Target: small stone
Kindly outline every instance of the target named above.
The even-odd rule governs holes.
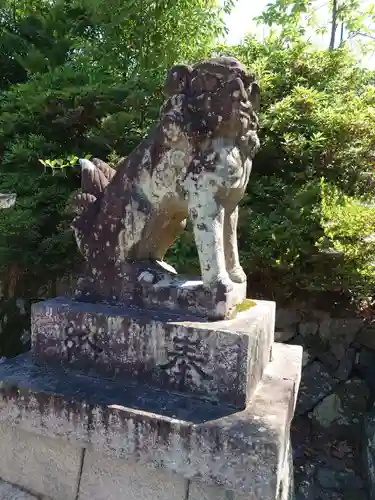
[[[291,309],[277,308],[276,313],[275,325],[277,330],[283,330],[292,329],[296,326],[299,321],[299,314],[295,309]],[[293,329],[296,331],[296,328]]]
[[[330,318],[325,318],[320,322],[319,329],[319,334],[322,339],[328,341],[330,337],[331,331],[331,327],[332,319]]]
[[[316,474],[316,478],[319,483],[323,488],[330,489],[337,489],[337,484],[336,471],[326,468],[319,468]]]
[[[363,321],[359,318],[338,318],[331,321],[329,342],[332,351],[336,358],[340,360],[345,356],[347,349],[350,345],[355,339],[363,324]]]
[[[310,350],[306,349],[303,351],[302,362],[302,367],[304,368],[315,359],[315,356]]]
[[[361,417],[366,411],[368,398],[370,394],[366,383],[362,380],[358,378],[353,378],[338,386],[333,393],[324,398],[314,409],[312,413],[313,419],[316,423],[325,428],[329,428],[329,432],[332,437],[341,438],[348,436],[353,440],[359,439],[361,432]]]
[[[306,478],[301,480],[299,484],[295,486],[295,490],[297,495],[297,499],[306,500],[314,500],[315,498],[314,492],[315,488],[314,487],[314,483],[313,479],[306,479]]]
[[[330,426],[335,419],[336,419],[341,408],[341,401],[339,397],[335,394],[330,394],[320,403],[314,408],[313,413],[313,417],[318,421],[321,426],[326,428]]]
[[[307,500],[315,500],[315,496],[314,494],[315,490],[314,479],[315,469],[315,465],[307,462],[304,466],[296,467],[294,471],[295,481],[295,485],[296,499]]]
[[[287,342],[296,336],[296,331],[293,329],[285,329],[287,330],[279,331],[275,331],[274,338],[275,342],[279,342],[283,343]]]
[[[324,349],[326,350],[320,350],[322,349],[317,350],[317,358],[328,368],[331,373],[336,371],[339,367],[339,361],[335,356],[329,349],[329,345]]]
[[[365,490],[347,491],[344,493],[340,492],[336,492],[332,490],[324,490],[322,489],[316,493],[314,500],[368,500],[367,492]]]
[[[365,418],[364,423],[364,448],[365,467],[366,473],[368,480],[368,484],[370,492],[369,499],[374,500],[375,498],[375,404],[372,409],[369,413]]]
[[[305,338],[305,337],[313,335],[316,335],[318,331],[318,322],[316,321],[311,321],[307,322],[303,322],[299,324],[298,329],[300,335]]]
[[[298,336],[292,337],[294,338],[290,340],[289,344],[294,345],[298,345],[303,347],[304,349],[306,346],[306,345],[302,336],[300,335],[296,335]]]
[[[322,467],[317,470],[316,479],[323,488],[328,489],[339,490],[344,492],[347,490],[358,490],[363,488],[363,480],[352,471],[337,471],[324,467]]]
[[[297,471],[303,468],[303,469],[307,467],[304,459],[306,454],[306,450],[309,449],[311,440],[311,420],[305,416],[300,416],[293,419],[291,426],[291,434],[293,449],[293,455],[295,463],[295,470]]]
[[[316,358],[314,351],[307,347],[305,342],[302,336],[301,335],[297,335],[297,336],[290,340],[289,344],[294,345],[298,345],[303,347],[302,366],[302,368],[304,368]]]
[[[362,347],[357,354],[355,363],[355,367],[360,376],[365,380],[372,391],[375,391],[375,351],[366,347]]]
[[[331,376],[329,372],[325,369],[324,365],[318,361],[314,361],[303,370],[299,394],[297,402],[296,415],[300,415],[309,411],[320,401],[325,397],[332,392],[338,381]]]
[[[356,356],[356,349],[350,347],[346,352],[344,357],[340,361],[337,369],[334,374],[336,378],[343,381],[347,380],[351,373],[353,368]]]
[[[13,207],[15,205],[17,196],[15,193],[0,193],[0,209],[4,209]]]
[[[362,329],[357,338],[357,341],[362,345],[370,349],[375,350],[375,326],[370,326],[372,327],[366,327]]]

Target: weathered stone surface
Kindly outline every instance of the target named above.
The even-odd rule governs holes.
[[[195,481],[191,481],[189,485],[189,489],[188,500],[248,500],[249,496],[246,494],[237,493],[233,491],[229,491],[223,488],[215,486],[209,486],[201,482]]]
[[[72,223],[78,247],[88,263],[88,281],[84,287],[78,286],[78,294],[82,300],[92,301],[92,295],[96,293],[111,303],[113,296],[122,299],[123,285],[120,274],[125,273],[123,282],[132,263],[162,261],[167,250],[185,227],[187,218],[192,222],[203,282],[208,295],[230,296],[235,285],[246,285],[246,276],[240,264],[237,243],[238,205],[245,192],[252,166],[252,160],[259,148],[259,140],[257,135],[260,92],[255,80],[235,58],[220,57],[196,64],[192,67],[177,65],[170,70],[165,85],[166,100],[160,111],[160,119],[147,138],[126,158],[121,160],[115,170],[100,160],[82,160],[81,193],[77,194],[71,206],[79,213]],[[235,304],[221,298],[209,313],[217,318],[228,318]],[[204,296],[203,288],[197,302]],[[154,306],[161,305],[159,297]],[[136,288],[137,280],[131,284]],[[168,294],[169,286],[163,292]],[[107,281],[108,287],[101,286]]]
[[[367,347],[362,347],[356,356],[355,364],[355,368],[357,372],[367,383],[369,387],[375,395],[375,352],[371,349],[365,348]]]
[[[0,480],[0,500],[40,500],[35,496],[30,494],[6,482]]]
[[[0,365],[1,394],[0,405],[0,421],[40,435],[64,438],[70,442],[110,457],[161,467],[190,479],[203,480],[206,484],[218,486],[254,497],[261,491],[263,500],[274,500],[279,490],[285,467],[285,458],[289,440],[289,430],[299,384],[302,352],[299,347],[274,344],[272,358],[255,393],[244,411],[236,411],[232,408],[178,395],[101,379],[33,365],[25,355]]]
[[[298,330],[303,339],[306,346],[313,350],[320,361],[332,370],[337,371],[339,379],[344,379],[348,364],[348,350],[355,339],[362,326],[362,320],[359,318],[331,318],[328,314],[319,319],[302,322],[298,325]],[[346,358],[341,365],[340,362]]]
[[[140,465],[129,463],[121,459],[112,459],[97,453],[86,451],[83,464],[78,500],[117,500],[121,499],[138,500],[186,500],[188,493],[188,480],[162,469],[155,469]]]
[[[4,209],[13,207],[15,205],[17,196],[15,193],[0,193],[0,209]]]
[[[319,334],[323,340],[328,342],[331,350],[337,359],[342,359],[345,355],[346,351],[349,346],[355,339],[362,326],[363,322],[360,318],[337,318],[323,321],[320,325]]]
[[[314,464],[306,463],[306,464],[295,467],[295,500],[316,500],[315,487],[315,479],[314,477],[316,468]]]
[[[294,330],[290,329],[291,330],[279,331],[275,331],[275,342],[287,342],[291,340],[296,334],[296,333]]]
[[[284,459],[284,463],[281,467],[281,476],[280,485],[278,493],[277,500],[294,500],[295,496],[295,488],[294,475],[293,458],[292,447],[290,441],[289,441],[286,447],[286,451]]]
[[[269,360],[273,336],[275,304],[271,302],[258,301],[246,311],[238,313],[235,319],[228,321],[212,322],[202,321],[193,317],[151,312],[130,308],[81,303],[62,298],[34,304],[32,310],[32,348],[37,360],[63,364],[86,369],[92,368],[108,375],[125,376],[128,381],[145,383],[155,387],[191,393],[218,401],[226,402],[243,409],[257,385]]]
[[[353,378],[341,384],[335,388],[334,392],[322,400],[313,410],[313,417],[315,421],[325,428],[329,427],[331,436],[335,436],[336,439],[350,436],[352,440],[359,440],[361,433],[361,423],[362,417],[366,411],[369,395],[369,390],[365,382],[357,378]]]
[[[312,349],[306,346],[306,344],[302,336],[301,335],[297,335],[288,343],[291,345],[298,345],[302,347],[303,347],[303,352],[302,365],[304,369],[309,363],[310,363],[316,359],[316,355]]]
[[[367,471],[367,478],[369,489],[369,500],[375,500],[375,404],[372,409],[366,417],[364,422],[363,443],[363,453],[366,471]]]
[[[230,491],[224,488],[215,486],[210,486],[201,481],[196,481],[194,480],[189,482],[189,491],[188,500],[249,500],[249,498],[256,500],[263,500],[263,492],[261,488],[257,493],[256,496],[249,497],[249,493],[241,493],[233,491]],[[280,483],[279,490],[274,500],[294,500],[294,484],[293,461],[290,444],[286,448],[286,453],[284,459],[280,465]]]
[[[303,321],[305,322],[301,322],[298,326],[298,333],[304,338],[315,335],[318,333],[319,325],[318,321]]]
[[[307,349],[303,351],[302,366],[304,368],[315,359],[315,355],[308,349]]]
[[[324,467],[320,467],[317,471],[316,476],[317,481],[323,488],[328,489],[338,490],[343,492],[347,492],[349,490],[359,490],[364,487],[363,480],[352,471],[339,471],[332,469]]]
[[[338,380],[334,379],[326,369],[323,364],[318,361],[315,361],[308,365],[303,371],[296,410],[296,414],[300,415],[314,408],[315,405],[326,396],[331,393],[334,388],[338,383]]]
[[[297,310],[293,309],[277,308],[276,312],[275,323],[275,328],[279,331],[296,332],[297,325],[300,320],[300,316]]]
[[[359,334],[357,338],[357,341],[362,345],[370,349],[375,350],[375,326],[371,325],[373,326],[367,326],[362,329]]]
[[[366,477],[368,483],[369,491],[369,500],[375,500],[375,404],[372,404],[372,407],[368,414],[366,415],[364,420],[362,445],[364,462],[365,463]]]
[[[77,495],[81,464],[82,450],[66,442],[26,432],[21,429],[1,423],[0,428],[0,441],[1,445],[0,462],[0,477],[4,480],[22,487],[30,491],[53,498],[53,500],[75,500]]]
[[[345,492],[339,491],[339,492],[331,490],[319,490],[316,494],[315,500],[368,500],[368,498],[366,490],[346,490]]]
[[[293,325],[296,325],[300,320],[300,316],[297,310],[295,309],[278,307],[276,313],[276,324],[277,328],[284,329],[285,327],[289,327]]]
[[[129,264],[126,263],[107,269],[104,275],[88,268],[85,275],[80,277],[77,281],[77,286],[74,293],[74,299],[81,302],[98,303],[107,303],[113,305],[130,305],[145,309],[164,310],[182,314],[190,314],[211,320],[229,319],[234,315],[237,306],[243,304],[246,298],[246,283],[233,283],[230,287],[220,284],[214,284],[208,288],[199,278],[181,278],[164,263],[159,266],[153,263],[142,262]]]
[[[355,361],[356,356],[356,352],[357,352],[355,348],[348,348],[345,353],[344,357],[341,358],[339,362],[338,367],[334,374],[335,378],[339,379],[339,380],[343,381],[347,380],[352,372]]]

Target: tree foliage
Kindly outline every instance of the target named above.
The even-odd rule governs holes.
[[[257,73],[262,88],[261,149],[255,160],[246,198],[240,213],[240,249],[252,292],[266,289],[266,296],[273,294],[278,298],[304,290],[311,292],[334,292],[360,301],[372,295],[375,287],[373,244],[369,231],[375,232],[375,210],[369,200],[374,199],[375,187],[374,153],[375,149],[375,101],[374,74],[357,66],[352,57],[345,49],[332,52],[313,49],[309,44],[297,39],[293,43],[279,38],[271,38],[261,43],[250,36],[241,46],[229,48],[221,48],[221,52],[236,55]],[[186,239],[173,257],[177,258],[183,252],[185,262],[190,257]],[[193,260],[195,253],[192,247],[191,254]]]
[[[79,185],[79,170],[75,168],[56,169],[44,168],[40,160],[59,160],[55,165],[64,166],[71,162],[68,158],[90,154],[105,158],[128,154],[138,143],[155,120],[162,98],[162,87],[167,67],[181,61],[190,62],[208,55],[216,38],[224,32],[223,11],[211,0],[177,0],[161,2],[142,0],[141,5],[133,0],[101,2],[78,0],[9,0],[0,3],[0,65],[0,192],[17,192],[16,208],[0,211],[0,279],[3,293],[0,308],[0,355],[20,350],[19,332],[28,327],[26,318],[17,314],[16,298],[23,297],[29,301],[55,293],[55,282],[58,277],[73,270],[81,262],[68,227],[71,216],[65,210],[67,198]]]
[[[323,3],[316,0],[276,0],[267,5],[266,9],[257,19],[259,23],[272,27],[278,27],[282,39],[293,39],[297,36],[308,35],[311,30],[321,34],[327,33],[329,41],[328,49],[332,50],[354,40],[358,41],[361,45],[362,50],[374,51],[375,9],[375,3],[361,0],[332,0]],[[325,9],[327,13],[327,19],[324,13]]]

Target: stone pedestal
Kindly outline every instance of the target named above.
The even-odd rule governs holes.
[[[93,269],[87,264],[84,275],[79,278],[74,295],[75,299],[84,302],[93,303],[104,302],[114,305],[132,304],[142,309],[155,309],[176,312],[180,314],[192,314],[198,317],[209,318],[213,320],[229,319],[235,314],[237,305],[242,303],[246,298],[246,282],[240,283],[232,283],[232,287],[229,291],[225,286],[219,284],[208,288],[204,286],[202,281],[195,278],[185,279],[178,276],[175,270],[164,262],[156,263],[144,262],[138,263],[132,262],[114,266],[107,266],[103,269]]]
[[[273,344],[274,320],[274,303],[256,302],[231,320],[210,322],[198,317],[183,316],[171,313],[80,303],[63,298],[35,304],[32,315],[32,351],[0,365],[0,478],[34,494],[54,500],[117,500],[121,498],[142,500],[292,500],[292,467],[289,431],[299,385],[302,353],[301,347]]]
[[[375,404],[370,412],[366,415],[364,420],[363,439],[363,460],[364,468],[366,472],[369,494],[368,493],[369,500],[375,500]]]
[[[250,303],[248,309],[238,314],[233,320],[210,322],[196,317],[165,312],[77,302],[63,298],[58,298],[33,305],[32,311],[32,348],[36,362],[48,362],[85,370],[92,370],[105,376],[122,377],[127,383],[146,384],[157,389],[177,391],[244,408],[256,387],[270,358],[274,329],[275,308],[273,303],[260,301]]]

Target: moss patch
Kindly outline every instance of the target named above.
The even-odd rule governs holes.
[[[231,319],[233,319],[237,314],[241,312],[246,311],[256,306],[256,302],[254,300],[248,299],[244,299],[243,301],[236,306],[231,315]]]

